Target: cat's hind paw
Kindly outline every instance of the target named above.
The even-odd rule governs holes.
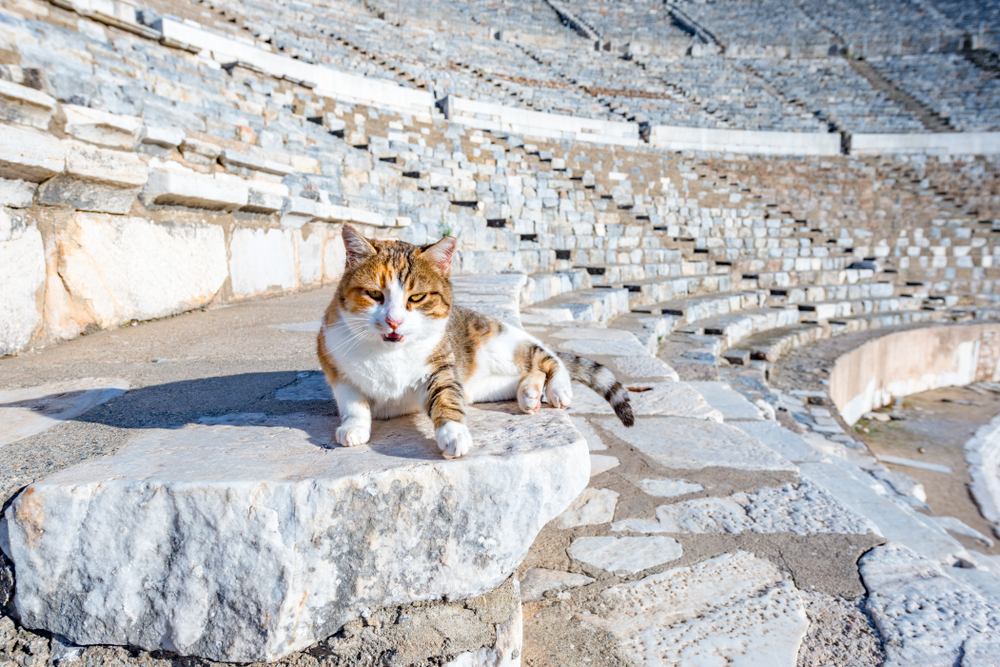
[[[343,446],[350,447],[364,444],[368,442],[370,438],[370,425],[361,423],[354,420],[347,420],[336,430],[335,437],[336,441]]]
[[[555,408],[564,408],[569,406],[573,400],[573,393],[570,380],[568,373],[559,373],[550,381],[546,387],[546,397],[549,405]]]
[[[435,436],[439,447],[443,455],[448,458],[455,458],[463,456],[468,453],[471,447],[472,441],[471,433],[466,425],[456,422],[447,422],[435,431]]]

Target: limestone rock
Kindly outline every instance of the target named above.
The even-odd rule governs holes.
[[[290,290],[296,287],[299,281],[295,237],[290,229],[258,229],[240,228],[234,230],[230,244],[230,271],[234,296],[243,298],[261,294],[273,289]]]
[[[144,123],[140,118],[109,113],[101,110],[71,104],[67,104],[62,107],[66,117],[66,133],[78,139],[91,143],[114,148],[132,149],[138,141]]]
[[[41,235],[35,224],[28,224],[23,217],[0,207],[0,282],[3,292],[0,302],[0,356],[18,352],[28,345],[42,321],[38,298],[41,289],[45,283],[45,253]]]
[[[620,461],[617,457],[597,454],[590,454],[590,476],[593,477],[607,471],[620,465]]]
[[[493,589],[510,576],[545,523],[559,514],[587,486],[586,445],[561,410],[523,416],[513,404],[491,404],[485,409],[469,408],[469,421],[475,444],[469,455],[457,460],[442,460],[428,418],[417,416],[373,422],[372,445],[347,448],[330,445],[339,420],[331,417],[234,415],[179,429],[152,431],[140,436],[114,456],[86,462],[31,485],[17,497],[5,513],[8,551],[19,577],[14,603],[23,625],[60,634],[79,644],[124,644],[230,661],[272,660],[314,644],[369,608],[420,601],[474,597]]]
[[[77,212],[57,234],[58,279],[48,281],[47,321],[57,335],[69,338],[91,325],[107,328],[134,319],[150,319],[178,313],[207,304],[214,298],[227,277],[225,237],[222,227],[206,224],[155,223],[144,219]]]
[[[707,404],[699,393],[686,383],[678,382],[665,382],[663,383],[643,383],[635,387],[640,391],[630,391],[629,397],[635,415],[674,415],[722,422],[722,414]],[[605,399],[589,388],[579,383],[573,383],[574,399],[569,409],[574,414],[613,414],[613,410]]]
[[[765,419],[759,408],[749,401],[725,382],[689,382],[690,386],[696,389],[705,399],[708,404],[720,411],[726,421],[735,420],[760,420]]]
[[[0,145],[3,149],[0,153],[0,178],[17,179],[38,183],[62,171],[65,163],[65,148],[62,142],[50,135],[28,130],[24,130],[10,126],[0,125]]]
[[[568,551],[569,556],[577,560],[610,572],[626,571],[632,574],[680,558],[683,552],[680,544],[674,539],[662,536],[640,537],[605,537],[582,537],[573,541]]]
[[[606,419],[600,422],[601,426],[633,445],[665,467],[677,469],[700,469],[710,467],[724,467],[745,470],[795,471],[796,467],[753,438],[732,426],[699,419],[689,419],[677,417],[657,417],[637,421],[634,427],[626,428],[618,420]]]
[[[613,519],[619,493],[606,489],[586,488],[556,520],[556,525],[564,529],[578,526],[608,523]]]
[[[656,520],[628,519],[614,523],[612,530],[653,533],[737,533],[744,532],[767,533],[790,532],[800,535],[823,533],[866,534],[870,532],[879,534],[876,525],[849,509],[824,489],[806,479],[796,486],[789,484],[777,489],[766,488],[754,493],[738,493],[726,498],[702,498],[661,506],[656,509]]]
[[[0,178],[0,206],[5,206],[13,208],[25,208],[31,206],[37,186],[33,183],[18,179],[8,179]]]
[[[800,594],[773,564],[740,550],[714,558],[693,566],[677,568],[649,576],[637,582],[610,587],[603,595],[610,611],[602,617],[590,615],[584,618],[587,623],[611,632],[619,638],[627,655],[638,665],[649,667],[665,665],[710,665],[794,667],[799,647],[808,625]]]
[[[638,486],[648,495],[656,497],[673,497],[698,492],[705,489],[700,483],[691,483],[684,480],[648,479],[643,479],[638,482]]]
[[[593,578],[582,575],[541,568],[531,568],[526,572],[524,578],[520,581],[522,599],[525,603],[542,599],[545,592],[550,591],[560,591],[585,585],[595,581]]]
[[[78,210],[123,214],[128,213],[134,200],[147,180],[147,169],[145,164],[133,154],[102,149],[77,142],[68,142],[65,171],[42,184],[38,191],[38,203],[51,205],[64,204]]]
[[[890,543],[873,549],[859,560],[859,570],[869,594],[866,606],[883,640],[887,667],[901,667],[915,665],[930,667],[960,665],[989,665],[1000,652],[1000,611],[971,588],[948,577],[940,565],[896,543]]]
[[[55,108],[56,100],[43,92],[7,81],[0,80],[0,119],[7,121],[31,126],[43,130],[48,130]]]
[[[674,381],[680,380],[677,372],[667,364],[656,357],[645,355],[641,356],[623,356],[614,358],[614,364],[621,373],[637,378],[667,378]]]
[[[182,206],[212,210],[231,210],[247,204],[249,195],[248,185],[240,179],[236,182],[180,169],[162,168],[154,168],[150,171],[148,180],[141,195],[148,204]]]
[[[64,421],[74,419],[103,403],[127,391],[130,385],[124,379],[86,378],[84,379],[53,383],[28,388],[0,391],[0,446],[40,433]]]

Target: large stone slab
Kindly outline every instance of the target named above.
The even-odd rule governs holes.
[[[129,390],[129,383],[123,379],[87,378],[83,379],[61,382],[20,389],[0,391],[0,446],[44,431],[61,422],[79,417],[99,405]]]
[[[275,290],[286,291],[297,287],[299,279],[295,237],[291,229],[261,229],[239,228],[233,231],[230,247],[230,269],[234,297],[249,297]]]
[[[720,412],[708,404],[700,394],[686,383],[678,382],[664,382],[662,383],[643,383],[630,389],[629,398],[635,415],[673,415],[722,422],[722,416]],[[569,410],[576,414],[614,414],[610,404],[600,395],[580,383],[573,383],[574,398]]]
[[[687,383],[702,395],[708,404],[720,411],[726,421],[735,420],[761,420],[765,418],[759,408],[746,399],[743,395],[736,391],[727,382],[711,381],[713,382],[701,381]]]
[[[56,100],[50,96],[40,91],[8,81],[0,81],[0,119],[31,126],[43,130],[48,130],[56,105]]]
[[[65,161],[65,148],[62,142],[50,135],[4,125],[0,125],[0,178],[17,179],[38,183],[62,171]]]
[[[711,559],[693,566],[677,568],[649,576],[639,581],[609,588],[603,595],[608,611],[600,616],[587,615],[584,622],[609,631],[619,639],[628,657],[642,667],[660,667],[666,665],[725,665],[737,667],[794,667],[799,647],[808,627],[805,611],[799,592],[772,563],[741,551]]]
[[[940,565],[895,542],[873,548],[859,562],[859,570],[869,594],[866,607],[880,633],[886,655],[885,667],[908,667],[914,665],[925,667],[984,667],[997,664],[997,658],[1000,653],[1000,610],[971,588],[949,577]]]
[[[662,536],[638,537],[614,537],[599,536],[595,537],[582,537],[573,541],[568,551],[569,556],[577,560],[610,572],[627,572],[633,574],[680,558],[683,553],[681,545],[674,539]]]
[[[744,532],[767,533],[791,532],[802,536],[820,533],[865,534],[870,532],[878,534],[878,529],[872,522],[852,511],[823,488],[804,478],[798,485],[788,484],[780,488],[766,488],[753,493],[738,493],[726,498],[700,498],[657,507],[656,520],[630,519],[614,522],[612,530],[651,533],[739,533]]]
[[[62,107],[66,117],[65,133],[74,137],[92,143],[115,148],[132,149],[138,141],[143,127],[143,121],[137,117],[116,114],[77,105],[67,104]]]
[[[618,420],[606,419],[599,423],[604,428],[668,468],[693,470],[711,467],[721,467],[752,471],[757,470],[796,471],[795,466],[758,441],[732,426],[708,420],[673,417],[657,417],[638,420],[633,428],[626,428]]]
[[[42,318],[39,302],[40,291],[45,282],[45,253],[41,235],[35,224],[29,224],[24,217],[0,207],[0,282],[2,293],[0,300],[0,356],[16,353],[26,347],[41,324]]]
[[[24,626],[61,634],[77,644],[124,644],[228,661],[272,660],[312,645],[370,608],[437,599],[472,597],[496,588],[515,570],[543,525],[563,511],[588,483],[587,446],[561,410],[523,416],[512,403],[468,410],[475,445],[466,458],[442,460],[428,419],[417,415],[373,424],[371,445],[349,448],[330,445],[339,422],[335,417],[234,415],[175,430],[155,430],[140,436],[114,456],[87,462],[31,485],[19,495],[5,513],[4,550],[16,565],[17,583],[14,605]]]
[[[49,281],[46,305],[48,322],[56,335],[69,338],[93,325],[106,328],[134,319],[151,319],[189,310],[209,303],[221,288],[227,276],[225,236],[222,227],[207,224],[157,223],[141,218],[84,213],[77,213],[56,233],[58,279]]]

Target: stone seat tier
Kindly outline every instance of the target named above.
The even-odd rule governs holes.
[[[548,300],[537,303],[525,309],[522,314],[523,321],[527,324],[532,323],[531,315],[543,317],[548,321],[571,321],[600,323],[605,325],[616,317],[629,312],[628,289],[587,289],[569,292]]]

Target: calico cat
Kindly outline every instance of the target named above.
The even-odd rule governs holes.
[[[347,257],[345,273],[324,316],[318,338],[318,356],[343,420],[334,437],[344,447],[367,443],[373,417],[384,419],[425,410],[433,421],[437,443],[445,457],[458,457],[468,453],[473,439],[464,421],[467,403],[516,399],[523,413],[538,413],[544,391],[550,407],[568,407],[573,399],[571,379],[582,382],[604,396],[626,427],[635,423],[627,392],[609,369],[592,361],[564,353],[552,353],[528,332],[453,304],[449,272],[457,240],[450,236],[421,248],[404,242],[369,240],[345,223],[343,237]]]

